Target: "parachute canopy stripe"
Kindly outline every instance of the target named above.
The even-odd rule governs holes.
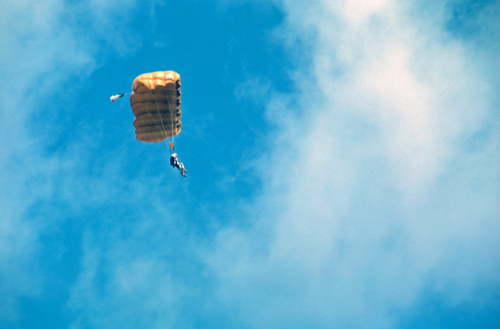
[[[157,127],[155,126],[140,126],[142,127],[137,127],[135,130],[136,134],[140,134],[147,133],[157,132]],[[176,127],[178,131],[179,130],[180,131],[181,126],[180,125]]]
[[[134,97],[131,101],[131,105],[134,105],[143,102],[150,102],[154,99],[155,100],[159,103],[163,103],[170,104],[172,99],[179,99],[179,103],[180,101],[180,94],[179,97],[178,97],[172,93],[165,94],[165,92],[157,93],[152,92],[154,93],[137,94],[136,93]]]
[[[146,103],[137,103],[131,106],[132,110],[132,111],[136,117],[146,113],[150,113],[151,114],[160,112],[161,113],[169,113],[169,115],[174,116],[180,116],[180,105],[178,109],[177,107],[173,110],[170,108],[172,107],[167,104],[161,103],[156,104],[148,102],[144,102]]]
[[[159,117],[158,115],[154,115],[151,117],[148,115],[142,115],[144,116],[137,117],[133,122],[134,127],[136,128],[144,126],[145,126],[168,125],[170,129],[173,124],[173,126],[180,125],[180,121],[170,120],[169,118],[165,117]]]
[[[179,133],[181,129],[181,103],[180,99],[181,95],[181,88],[180,75],[173,71],[158,71],[160,72],[147,73],[140,75],[133,81],[132,88],[133,91],[130,97],[130,102],[132,110],[135,116],[134,125],[136,128],[136,139],[142,141],[155,143],[160,142]]]
[[[173,136],[169,134],[165,135],[162,131],[156,131],[158,132],[144,133],[137,133],[136,135],[136,139],[140,141],[149,142],[155,143],[163,141],[168,138]],[[179,133],[180,129],[176,132]]]

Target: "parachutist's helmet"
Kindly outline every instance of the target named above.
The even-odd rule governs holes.
[[[175,153],[174,152],[171,156],[175,158],[177,157],[177,154]]]

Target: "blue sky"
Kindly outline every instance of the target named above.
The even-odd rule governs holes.
[[[500,58],[500,6],[498,1],[283,0],[143,1],[105,1],[21,0],[5,3],[0,14],[0,74],[0,136],[3,140],[0,158],[0,328],[500,328]],[[128,98],[111,103],[109,96],[130,90],[133,79],[139,74],[163,70],[177,70],[182,78],[182,132],[175,138],[176,150],[189,172],[186,179],[168,165],[169,152],[165,143],[155,144],[136,142]]]

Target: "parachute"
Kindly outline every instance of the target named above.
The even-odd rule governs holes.
[[[133,121],[137,140],[145,142],[157,143],[177,135],[181,130],[181,88],[180,75],[173,71],[157,71],[159,72],[141,74],[133,80],[132,89],[133,91],[130,97],[130,104],[135,117]],[[173,149],[173,142],[170,142],[170,148]]]

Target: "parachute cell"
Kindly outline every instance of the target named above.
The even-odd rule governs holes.
[[[140,75],[133,81],[132,88],[133,91],[130,97],[130,104],[135,117],[133,122],[137,140],[141,141],[154,143],[163,141],[168,138],[177,135],[181,129],[181,100],[181,88],[180,75],[173,71],[159,71],[161,72],[148,73]]]

